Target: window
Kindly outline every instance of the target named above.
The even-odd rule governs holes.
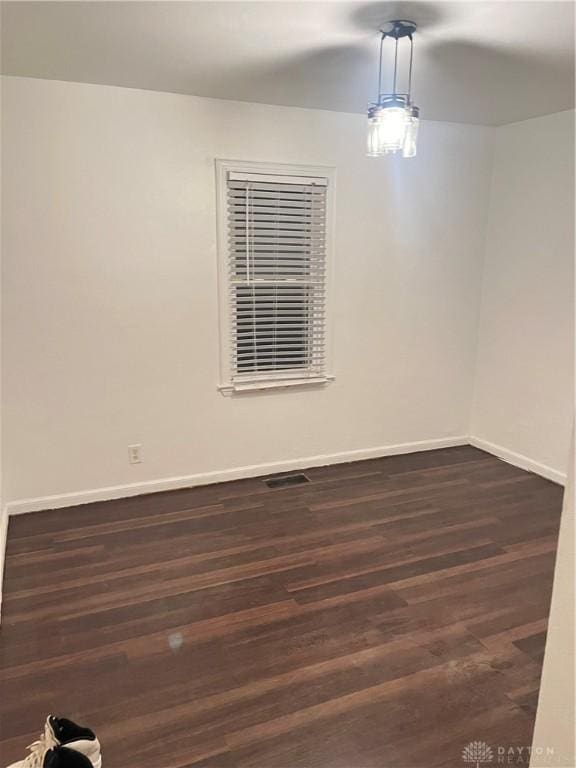
[[[229,392],[281,386],[327,383],[331,378],[328,374],[328,336],[327,332],[329,216],[332,190],[332,175],[325,169],[296,168],[218,161],[219,209],[220,292],[222,316],[222,391]]]

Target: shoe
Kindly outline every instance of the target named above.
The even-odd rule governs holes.
[[[88,757],[77,751],[66,747],[55,747],[50,749],[41,756],[38,752],[30,754],[25,762],[13,764],[16,766],[31,766],[41,768],[91,768],[92,764]],[[12,768],[12,766],[7,767]]]
[[[48,751],[58,747],[66,747],[68,751],[72,751],[78,753],[88,761],[87,768],[101,768],[102,762],[99,742],[94,733],[90,729],[79,726],[69,719],[56,717],[51,715],[45,721],[44,732],[38,740],[29,745],[30,754],[23,760],[12,764],[7,768],[44,768],[44,758]],[[83,763],[78,763],[80,768]]]
[[[76,750],[65,747],[56,747],[48,751],[45,755],[40,768],[91,768],[92,764],[88,758]]]

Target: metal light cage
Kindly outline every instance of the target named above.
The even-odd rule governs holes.
[[[387,154],[401,152],[403,157],[415,157],[419,122],[419,108],[412,103],[411,95],[413,60],[413,36],[416,30],[416,24],[410,21],[395,20],[385,24],[381,30],[377,100],[368,107],[368,119],[367,155],[373,157],[378,157]],[[388,36],[395,40],[393,84],[392,93],[382,93],[382,63],[384,42]],[[398,40],[406,36],[410,41],[410,51],[407,92],[397,92],[398,58]]]

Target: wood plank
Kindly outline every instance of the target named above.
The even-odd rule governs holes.
[[[50,711],[94,726],[102,742],[107,768],[356,768],[460,766],[462,748],[471,740],[524,748],[531,744],[549,607],[562,496],[560,487],[468,446],[305,470],[309,484],[271,490],[258,478],[21,516],[10,520],[0,653],[0,749],[3,764],[21,758]]]

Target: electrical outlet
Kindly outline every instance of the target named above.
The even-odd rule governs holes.
[[[141,448],[142,448],[141,444],[134,444],[128,446],[128,455],[129,463],[133,464],[142,463]]]

